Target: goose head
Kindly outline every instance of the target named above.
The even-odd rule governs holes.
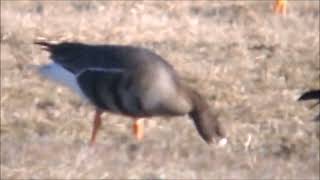
[[[193,90],[189,92],[189,96],[191,97],[192,106],[192,110],[188,114],[190,117],[194,122],[196,128],[199,134],[208,144],[212,143],[214,139],[219,138],[217,139],[221,139],[225,137],[225,132],[218,118],[218,114],[211,109],[208,104],[202,96],[197,92]]]

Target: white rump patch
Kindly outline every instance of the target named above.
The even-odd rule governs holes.
[[[85,98],[85,97],[79,86],[77,82],[76,76],[58,64],[54,63],[50,63],[50,64],[40,66],[38,69],[38,73],[43,77],[53,81],[61,84],[69,88],[75,92],[83,98]]]

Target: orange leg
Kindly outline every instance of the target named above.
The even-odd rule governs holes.
[[[278,14],[285,15],[286,15],[287,11],[287,0],[276,0],[275,4],[274,5],[274,12]]]
[[[94,121],[93,124],[93,128],[91,137],[90,144],[91,146],[95,144],[96,136],[99,129],[101,125],[101,114],[103,113],[102,111],[97,109],[95,113]]]
[[[141,118],[136,118],[135,120],[134,118],[134,123],[132,127],[133,129],[133,133],[137,140],[141,140],[143,138],[144,134],[143,119]]]

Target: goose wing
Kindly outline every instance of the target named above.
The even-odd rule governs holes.
[[[97,45],[85,44],[73,42],[64,42],[57,44],[47,42],[43,41],[36,41],[35,44],[39,45],[50,53],[50,57],[53,61],[72,73],[76,74],[88,68],[99,68],[108,69],[121,68],[131,70],[142,66],[150,68],[154,68],[155,66],[159,66],[167,69],[173,77],[177,75],[173,67],[161,57],[155,53],[147,49],[139,47],[132,46],[116,45]]]
[[[77,74],[76,77],[79,86],[85,96],[96,106],[101,109],[116,113],[120,113],[128,115],[137,116],[145,116],[145,113],[142,109],[141,103],[141,99],[136,96],[138,95],[129,90],[131,83],[132,79],[129,74],[123,69],[101,69],[89,68]]]

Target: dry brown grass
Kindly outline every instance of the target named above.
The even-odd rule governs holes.
[[[176,178],[241,179],[251,178],[272,179],[319,179],[319,125],[311,121],[317,110],[310,108],[313,103],[299,103],[295,100],[305,90],[319,87],[319,2],[313,1],[289,2],[289,13],[287,17],[275,16],[271,11],[272,2],[124,2],[107,2],[101,1],[83,2],[47,2],[1,1],[1,179],[93,178],[135,178],[158,179]],[[50,40],[73,40],[92,43],[132,44],[150,48],[169,60],[188,82],[199,89],[220,112],[222,121],[227,130],[230,142],[224,147],[206,145],[197,134],[191,121],[184,117],[166,119],[157,117],[146,122],[146,137],[142,142],[138,142],[130,135],[130,119],[125,117],[105,114],[103,128],[98,137],[99,144],[94,151],[86,147],[90,135],[93,110],[91,106],[84,104],[67,89],[42,80],[30,70],[29,65],[48,62],[47,54],[31,43],[38,37],[44,37]]]

